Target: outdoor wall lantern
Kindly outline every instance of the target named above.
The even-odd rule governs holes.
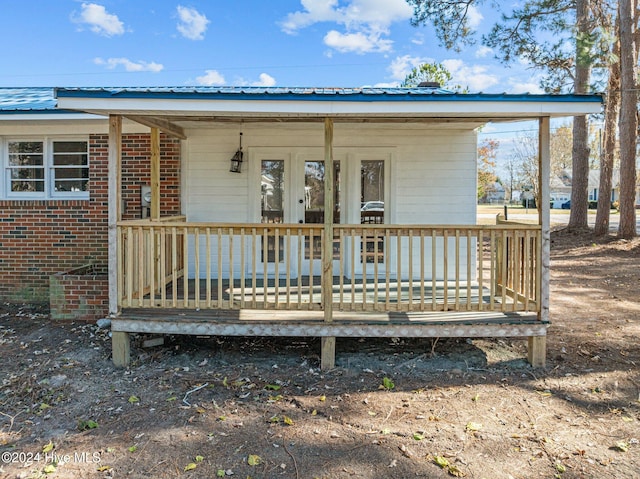
[[[237,173],[241,173],[242,164],[243,160],[242,141],[242,132],[240,132],[239,148],[231,159],[230,162],[230,172]]]

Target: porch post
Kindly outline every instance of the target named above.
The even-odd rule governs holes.
[[[324,164],[325,168],[324,183],[324,224],[322,256],[322,304],[324,312],[324,322],[333,322],[332,302],[333,298],[333,234],[334,188],[333,151],[333,119],[326,117],[324,124]],[[321,337],[321,368],[327,370],[335,367],[335,351],[336,337]]]
[[[121,218],[121,168],[122,146],[122,117],[118,115],[109,115],[108,163],[108,266],[109,288],[109,314],[111,318],[119,314],[118,293],[118,277],[120,273],[118,269],[118,256],[119,252],[117,247],[118,237],[117,223]],[[114,364],[118,367],[124,367],[129,363],[130,357],[128,333],[112,332],[112,357]]]
[[[157,127],[152,127],[150,136],[151,144],[151,154],[150,177],[151,195],[150,216],[151,220],[160,220],[160,131]]]
[[[541,266],[538,296],[540,308],[538,319],[545,322],[549,321],[549,293],[550,271],[550,189],[549,185],[550,175],[550,117],[540,117],[539,122],[539,150],[538,205],[539,222],[542,231],[541,258]],[[535,367],[544,367],[546,360],[546,336],[529,337],[528,352],[529,362]]]

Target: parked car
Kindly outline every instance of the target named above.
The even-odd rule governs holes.
[[[384,202],[380,201],[368,201],[363,204],[361,208],[361,211],[384,211]]]
[[[568,200],[561,205],[561,209],[570,209],[571,205],[571,200]]]

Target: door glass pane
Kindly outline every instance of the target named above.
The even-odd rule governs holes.
[[[361,162],[361,224],[384,224],[385,200],[384,193],[385,189],[384,166],[384,161],[380,160],[366,160]],[[362,261],[368,263],[384,263],[384,237],[364,237],[362,243]]]
[[[262,160],[261,165],[261,223],[284,223],[284,187],[285,183],[284,160]],[[266,261],[272,263],[276,262],[276,257],[279,263],[284,261],[284,244],[282,236],[280,237],[277,245],[274,237],[268,235],[266,246],[263,242],[262,249],[262,262]]]
[[[384,161],[379,160],[375,161],[366,160],[361,162],[361,223],[384,223],[384,215],[385,203],[384,192],[385,188],[384,181]]]
[[[305,161],[305,181],[304,194],[305,216],[305,223],[316,224],[324,224],[324,184],[325,172],[324,161]],[[340,163],[334,160],[334,214],[333,223],[336,224],[340,223]],[[313,259],[321,259],[321,237],[314,237],[313,246]],[[333,253],[334,259],[339,259],[339,243],[334,238],[334,244]],[[308,237],[305,244],[305,257],[307,260],[310,256],[309,243]]]
[[[284,220],[284,183],[285,179],[284,170],[284,160],[262,160],[261,177],[261,211],[262,213],[261,222],[266,223],[282,223]]]

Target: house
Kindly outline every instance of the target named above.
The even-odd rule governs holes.
[[[572,171],[569,169],[564,169],[559,174],[551,176],[550,183],[550,187],[552,208],[560,208],[569,201],[571,197],[572,179]],[[600,170],[589,170],[588,179],[588,199],[591,205],[590,207],[595,208],[596,202],[599,200]],[[619,200],[619,191],[620,173],[619,169],[612,170],[612,187],[610,203],[613,203]]]
[[[112,321],[113,361],[122,366],[129,362],[129,333],[216,335],[321,336],[323,368],[334,366],[336,337],[523,337],[529,340],[529,360],[536,366],[544,365],[548,320],[549,208],[545,201],[537,224],[525,225],[499,221],[495,226],[476,225],[476,129],[489,121],[539,120],[540,130],[540,169],[549,173],[549,119],[600,112],[601,97],[588,95],[500,95],[452,93],[436,87],[402,88],[297,88],[181,87],[177,88],[58,88],[39,110],[32,104],[26,112],[15,105],[2,109],[0,128],[4,165],[3,202],[11,211],[3,217],[3,238],[12,246],[4,266],[21,264],[30,253],[21,277],[7,267],[4,274],[36,291],[45,290],[42,276],[90,262],[103,268],[108,278],[105,292]],[[60,152],[56,142],[69,139],[84,145],[68,145]],[[538,185],[543,198],[549,196],[548,181]],[[149,217],[142,213],[148,201]],[[368,210],[366,204],[383,205]]]
[[[492,204],[503,204],[505,201],[505,196],[506,192],[504,186],[499,182],[495,182],[486,189],[486,195],[482,202]]]

